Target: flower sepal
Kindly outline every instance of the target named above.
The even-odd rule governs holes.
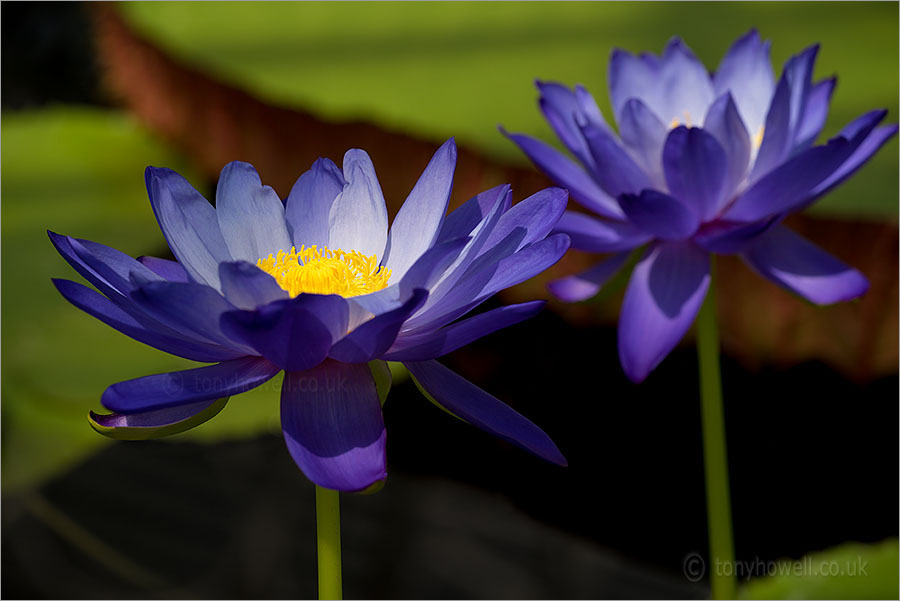
[[[219,399],[162,409],[130,414],[111,413],[107,414],[100,414],[90,411],[88,420],[92,428],[101,435],[118,440],[146,440],[179,434],[202,424],[216,416],[225,406],[230,397],[224,397]]]
[[[392,376],[390,368],[385,360],[374,360],[367,363],[374,379],[381,406],[383,407],[392,385]]]
[[[385,478],[377,481],[372,484],[368,487],[362,490],[354,492],[353,494],[366,496],[375,494],[381,491],[384,487],[386,483],[386,476]]]
[[[434,398],[422,385],[414,375],[410,371],[410,377],[413,382],[421,394],[430,402],[435,406],[444,412],[461,421],[468,424],[466,420],[452,412]]]

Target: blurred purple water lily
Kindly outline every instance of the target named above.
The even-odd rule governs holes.
[[[348,150],[341,169],[328,159],[319,159],[296,183],[284,203],[248,163],[232,162],[222,170],[214,207],[173,170],[148,167],[146,183],[154,213],[177,262],[145,256],[137,260],[98,243],[50,233],[53,244],[70,265],[103,294],[67,279],[53,282],[69,302],[134,339],[174,355],[214,365],[120,382],[107,388],[100,399],[113,415],[91,415],[95,429],[112,436],[135,439],[182,431],[216,415],[229,396],[257,387],[284,370],[281,398],[282,427],[290,454],[304,473],[321,487],[345,491],[360,491],[386,478],[385,433],[381,407],[391,380],[385,360],[402,361],[422,389],[440,406],[466,421],[556,464],[567,463],[550,438],[530,421],[434,360],[486,334],[529,318],[542,308],[542,301],[507,306],[459,320],[495,293],[532,277],[560,259],[570,244],[566,234],[550,234],[564,210],[568,195],[561,188],[548,188],[512,206],[510,186],[501,186],[479,194],[445,217],[457,158],[452,138],[437,151],[390,226],[382,193],[370,157],[362,150]]]
[[[858,298],[869,288],[866,277],[780,224],[786,215],[803,209],[854,173],[898,130],[896,125],[879,126],[885,110],[871,111],[852,121],[824,145],[812,146],[825,123],[835,78],[811,81],[818,45],[789,58],[776,84],[769,58],[769,45],[753,29],[734,43],[712,76],[680,39],[670,41],[661,56],[613,50],[609,66],[609,89],[618,135],[608,126],[592,96],[582,87],[538,82],[541,111],[580,166],[555,149],[524,134],[507,134],[543,172],[569,191],[572,198],[600,218],[567,210],[555,229],[570,235],[573,248],[613,255],[587,271],[552,282],[550,291],[565,301],[580,301],[592,296],[620,270],[632,249],[649,244],[630,278],[619,321],[619,357],[626,375],[634,381],[642,381],[680,340],[692,324],[710,283],[709,253],[737,254],[760,275],[818,305]]]

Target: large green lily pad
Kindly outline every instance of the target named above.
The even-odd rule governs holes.
[[[786,560],[762,564],[758,571],[769,572],[769,576],[750,580],[741,590],[740,597],[747,599],[877,599],[896,598],[898,594],[898,561],[900,557],[897,539],[889,539],[877,544],[847,543],[824,551],[810,554],[798,560]]]
[[[68,304],[51,285],[51,276],[83,281],[56,252],[47,237],[46,229],[102,242],[134,256],[166,252],[165,242],[155,221],[144,190],[143,169],[148,164],[170,166],[184,173],[184,162],[123,114],[99,109],[59,108],[3,115],[2,195],[3,201],[2,238],[2,431],[3,449],[2,478],[4,493],[38,481],[78,460],[108,440],[92,430],[88,422],[88,410],[101,410],[98,399],[107,385],[125,379],[198,365],[152,349],[119,333]],[[260,391],[235,398],[217,418],[184,436],[217,437],[247,434],[278,427],[277,382],[271,382]]]
[[[138,3],[120,5],[131,22],[170,53],[272,103],[311,110],[323,118],[341,121],[363,119],[438,141],[451,136],[500,160],[526,163],[516,148],[496,131],[497,123],[553,141],[553,135],[539,113],[532,81],[537,78],[587,85],[608,115],[606,63],[612,47],[659,52],[671,35],[681,35],[712,70],[733,39],[755,25],[772,43],[772,56],[778,70],[788,56],[817,41],[822,44],[816,71],[817,78],[838,74],[839,80],[825,134],[830,135],[862,112],[882,106],[891,110],[888,119],[897,120],[898,74],[896,7],[888,3],[496,3]],[[897,219],[897,145],[894,141],[854,180],[822,201],[814,210],[829,214]]]

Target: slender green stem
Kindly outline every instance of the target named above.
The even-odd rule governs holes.
[[[341,600],[342,594],[340,520],[340,511],[339,492],[316,486],[317,545],[318,563],[318,588],[320,600]]]
[[[710,560],[709,571],[712,599],[733,599],[736,595],[736,584],[734,576],[734,554],[723,405],[719,358],[719,346],[716,315],[715,286],[715,264],[711,261],[711,279],[708,293],[699,313],[697,327],[702,427],[704,454]]]

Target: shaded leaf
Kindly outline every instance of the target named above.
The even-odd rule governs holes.
[[[820,552],[810,554],[798,560],[785,560],[778,562],[770,562],[764,565],[769,576],[750,580],[740,591],[740,598],[749,599],[887,599],[897,597],[900,592],[898,585],[898,562],[900,558],[897,539],[889,539],[877,544],[849,543]]]

